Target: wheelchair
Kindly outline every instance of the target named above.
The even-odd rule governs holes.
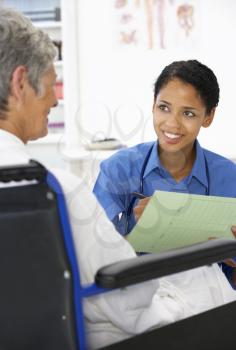
[[[94,283],[89,285],[81,285],[80,278],[65,201],[61,187],[55,177],[40,164],[31,160],[29,164],[0,168],[0,183],[15,181],[13,186],[1,186],[0,191],[0,300],[0,350],[86,350],[85,327],[83,313],[83,299],[106,292],[167,275],[219,261],[236,255],[236,241],[219,239],[159,254],[149,254],[119,262],[102,268],[97,272]],[[151,330],[142,334],[103,348],[113,350],[137,349],[144,348],[149,349],[182,350],[186,349],[197,350],[202,349],[210,350],[235,349],[234,333],[236,316],[236,301],[217,308],[157,329]],[[16,183],[25,179],[26,185]]]

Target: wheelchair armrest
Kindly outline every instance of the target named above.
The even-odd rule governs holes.
[[[236,256],[236,240],[226,239],[214,239],[206,242],[185,247],[180,249],[172,250],[156,254],[149,254],[134,258],[129,259],[106,266],[98,270],[95,279],[97,286],[104,288],[119,288],[156,278],[159,278],[168,275],[205,265],[221,261],[224,259]]]

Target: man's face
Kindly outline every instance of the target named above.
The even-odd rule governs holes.
[[[54,88],[56,80],[56,75],[55,70],[53,64],[50,69],[45,73],[41,79],[40,84],[40,90],[37,94],[28,82],[25,90],[24,107],[24,123],[23,127],[24,133],[24,138],[26,142],[30,140],[34,140],[47,135],[48,131],[48,117],[51,108],[57,105],[57,100]]]

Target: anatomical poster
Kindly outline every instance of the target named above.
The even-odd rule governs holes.
[[[120,47],[132,47],[152,49],[166,49],[182,47],[193,47],[197,45],[201,37],[201,0],[113,0],[114,4],[115,30],[115,43]]]

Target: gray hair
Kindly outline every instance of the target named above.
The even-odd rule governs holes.
[[[22,65],[26,67],[28,72],[28,78],[29,82],[38,95],[40,92],[40,81],[42,76],[49,68],[56,56],[57,52],[56,48],[47,34],[41,30],[33,26],[30,20],[19,12],[15,10],[7,8],[3,8],[0,4],[0,113],[7,111],[8,99],[10,92],[10,84],[13,72],[18,66]]]

